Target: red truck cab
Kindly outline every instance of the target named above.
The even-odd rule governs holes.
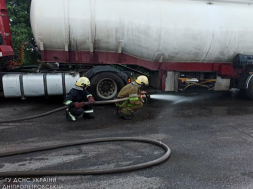
[[[12,35],[11,36],[10,22],[6,6],[5,0],[0,0],[0,37],[0,58],[1,64],[3,60],[1,59],[4,57],[9,57],[14,56],[13,46]]]

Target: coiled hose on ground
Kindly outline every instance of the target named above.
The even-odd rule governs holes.
[[[78,170],[42,170],[22,171],[4,172],[0,172],[0,177],[24,177],[31,176],[29,177],[44,176],[63,176],[86,175],[94,175],[111,174],[120,173],[139,170],[142,169],[157,165],[165,161],[170,157],[171,151],[169,147],[163,143],[155,140],[143,138],[127,137],[117,137],[113,138],[103,138],[93,139],[81,141],[55,145],[51,146],[41,147],[31,149],[23,150],[8,152],[0,153],[0,157],[5,157],[23,154],[42,151],[72,146],[86,144],[103,142],[122,141],[131,141],[149,143],[158,146],[162,148],[166,151],[164,155],[158,159],[149,162],[131,166],[128,166],[110,169]]]
[[[155,160],[149,162],[131,166],[128,166],[110,169],[83,170],[42,170],[22,171],[4,172],[0,172],[0,177],[24,177],[31,176],[29,177],[46,176],[63,176],[86,175],[94,175],[111,174],[120,173],[139,170],[142,169],[157,165],[165,161],[170,157],[171,151],[169,147],[165,144],[161,142],[155,140],[143,138],[131,137],[116,137],[112,138],[102,138],[92,139],[74,142],[66,143],[55,145],[50,146],[40,147],[29,149],[5,152],[0,153],[0,157],[7,157],[17,155],[30,153],[49,150],[79,145],[95,143],[103,142],[124,141],[130,141],[148,143],[161,147],[165,150],[165,154],[161,157]],[[0,121],[0,123],[8,123],[22,121],[36,118],[45,116],[62,110],[68,108],[65,105],[64,107],[56,109],[52,111],[44,113],[39,115],[16,119]],[[95,102],[95,104],[102,104],[115,103],[127,100],[130,98],[123,98],[125,99],[120,99],[109,101],[103,101]]]

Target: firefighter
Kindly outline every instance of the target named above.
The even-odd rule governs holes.
[[[69,108],[66,109],[66,118],[69,120],[74,121],[82,114],[83,114],[83,118],[94,118],[93,103],[94,105],[95,101],[93,97],[87,90],[87,89],[90,85],[90,83],[89,79],[85,77],[80,77],[82,78],[79,78],[75,85],[70,91],[67,95],[64,101],[64,104],[68,106]],[[86,104],[83,102],[88,102],[88,105],[84,105]]]
[[[118,98],[123,98],[130,97],[130,99],[121,103],[117,103],[116,105],[118,108],[118,115],[124,119],[131,120],[133,116],[134,112],[135,112],[141,108],[143,107],[143,98],[145,98],[146,94],[145,90],[141,92],[141,90],[144,86],[148,86],[149,84],[148,78],[145,76],[139,76],[136,81],[133,82],[129,84],[122,88],[118,95]]]

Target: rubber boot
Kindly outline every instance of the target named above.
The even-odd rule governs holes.
[[[71,114],[70,113],[68,108],[67,110],[66,108],[66,119],[69,121],[75,122],[76,121],[76,117]],[[73,117],[71,119],[70,115]]]
[[[84,113],[83,116],[84,120],[86,118],[90,119],[94,119],[95,117],[96,116],[92,113]]]
[[[124,114],[120,111],[118,113],[120,117],[126,120],[132,120],[133,117],[132,116],[128,116]]]

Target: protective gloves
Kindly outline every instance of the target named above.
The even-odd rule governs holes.
[[[147,96],[147,95],[146,91],[141,91],[141,98],[146,98]]]
[[[142,96],[143,95],[148,93],[145,91],[141,91]]]
[[[79,102],[81,103],[77,103],[73,104],[75,105],[75,108],[81,108],[85,106],[85,103],[83,102]]]
[[[89,97],[88,98],[88,103],[90,104],[94,104],[95,102],[94,98],[91,96]]]

